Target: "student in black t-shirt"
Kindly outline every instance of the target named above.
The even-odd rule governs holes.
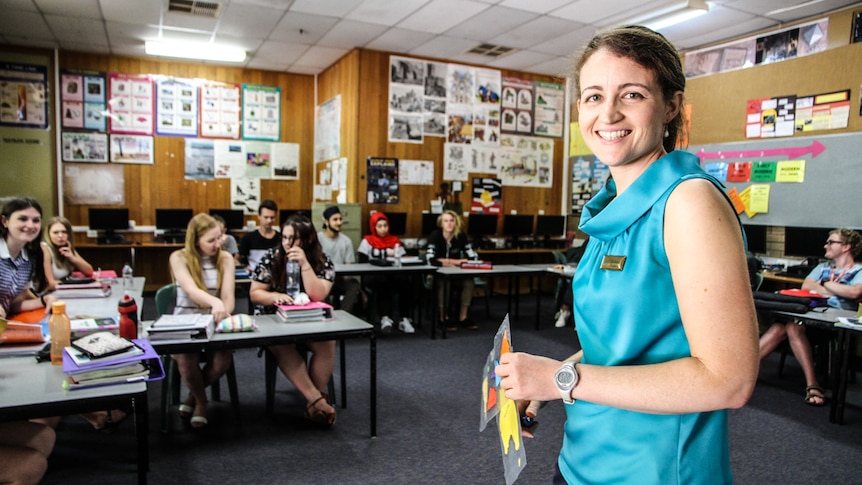
[[[245,234],[241,240],[239,248],[239,254],[240,262],[246,265],[247,270],[250,272],[254,271],[262,256],[267,250],[278,245],[280,241],[280,233],[276,230],[274,225],[278,212],[278,207],[274,200],[266,199],[260,202],[258,210],[259,225],[257,230]]]

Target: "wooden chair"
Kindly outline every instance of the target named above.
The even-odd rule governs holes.
[[[169,430],[170,407],[179,404],[180,388],[181,380],[176,362],[168,355],[163,355],[163,362],[166,377],[162,380],[161,407],[161,431],[166,434]],[[158,289],[155,295],[156,312],[160,316],[169,313],[171,304],[176,301],[176,285],[172,283]],[[228,381],[229,393],[236,420],[240,422],[240,411],[235,369],[233,361],[226,375]],[[218,380],[210,386],[211,397],[212,401],[220,401],[220,386]]]

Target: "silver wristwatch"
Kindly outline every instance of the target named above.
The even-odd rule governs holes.
[[[575,388],[579,380],[579,376],[574,362],[566,362],[554,373],[554,382],[561,394],[563,402],[567,404],[572,404],[574,400],[571,395],[571,391]]]

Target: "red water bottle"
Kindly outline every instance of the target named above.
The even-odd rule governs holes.
[[[118,304],[118,312],[120,313],[119,328],[119,333],[121,337],[128,339],[137,339],[138,323],[137,305],[135,301],[128,292],[125,292],[123,297]]]

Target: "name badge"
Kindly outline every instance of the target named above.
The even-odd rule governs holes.
[[[626,256],[617,256],[607,255],[602,258],[600,269],[603,270],[622,271],[626,260]]]

